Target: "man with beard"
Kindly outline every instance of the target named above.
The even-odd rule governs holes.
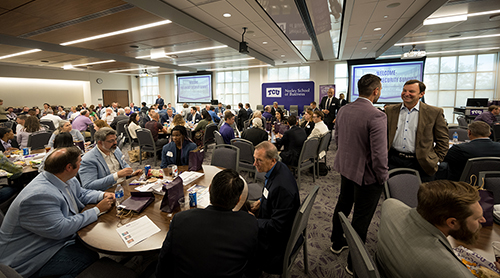
[[[134,172],[132,168],[127,164],[121,151],[117,146],[117,140],[116,131],[107,127],[102,127],[95,133],[94,137],[97,143],[96,147],[95,147],[83,156],[79,173],[82,185],[83,188],[98,190],[106,190],[114,184],[124,181],[129,176],[141,175],[143,171],[140,169]]]
[[[418,203],[417,208],[411,208],[396,199],[388,199],[382,204],[381,219],[378,236],[376,257],[382,277],[454,277],[475,277],[454,253],[446,236],[450,236],[466,244],[472,244],[477,240],[481,226],[485,221],[482,208],[479,203],[480,198],[477,189],[466,183],[443,180],[439,180],[421,184],[418,193]]]

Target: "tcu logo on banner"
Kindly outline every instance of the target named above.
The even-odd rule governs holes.
[[[281,88],[279,87],[275,88],[266,88],[266,96],[269,97],[277,98],[281,98],[282,94],[281,93]]]

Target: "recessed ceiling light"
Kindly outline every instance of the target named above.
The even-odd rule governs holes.
[[[386,6],[388,8],[394,8],[399,6],[401,4],[398,2],[394,2],[396,3],[392,3]]]
[[[224,17],[228,18],[231,17],[231,14],[227,13],[224,13],[223,16]]]
[[[107,60],[103,61],[99,61],[97,62],[86,63],[82,64],[74,65],[74,67],[83,66],[93,65],[106,63],[117,62],[114,60]]]
[[[386,19],[390,16],[387,15],[384,15],[383,18]]]
[[[284,53],[283,55],[282,53],[281,57],[285,57]]]
[[[423,25],[431,25],[449,23],[456,22],[467,21],[467,15],[457,15],[455,16],[440,17],[434,18],[429,18],[424,20]]]
[[[366,47],[362,47],[362,50],[366,50],[368,48]]]
[[[373,31],[379,31],[383,28],[378,27],[373,29],[375,30]]]
[[[62,43],[59,45],[65,46],[79,43],[94,40],[103,38],[117,35],[136,31],[154,27],[163,25],[171,23],[173,21],[167,20],[163,20],[165,21],[161,21],[148,24],[134,27],[121,30],[107,33],[99,35],[89,37]]]
[[[400,46],[418,44],[424,44],[437,43],[451,41],[457,41],[475,39],[488,38],[495,37],[499,37],[500,35],[500,34],[494,34],[490,35],[485,35],[466,37],[453,38],[445,39],[433,40],[425,41],[411,42],[401,43],[397,43],[393,45],[395,46]]]
[[[283,5],[283,8],[288,8],[288,5]]]
[[[264,44],[268,44],[269,43],[265,41],[261,42]]]
[[[275,9],[278,7],[274,5],[273,4],[272,8]]]
[[[213,61],[203,62],[197,61],[196,63],[180,64],[178,65],[181,66],[200,65],[205,64],[223,63],[230,62],[242,61],[247,60],[251,60],[256,58],[253,57],[249,58],[236,59],[230,60],[223,60]]]
[[[490,47],[492,48],[486,48],[472,49],[468,49],[452,50],[446,51],[430,52],[425,53],[427,54],[444,54],[449,53],[462,52],[479,51],[485,51],[497,49],[500,49],[500,47]]]
[[[36,52],[43,51],[40,49],[34,49],[26,51],[25,51],[12,54],[9,55],[1,56],[0,59],[4,59],[17,56],[28,54]]]

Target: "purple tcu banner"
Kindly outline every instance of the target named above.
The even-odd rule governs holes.
[[[292,82],[270,83],[262,83],[262,105],[272,105],[274,101],[278,102],[278,105],[284,105],[285,109],[289,110],[291,105],[298,105],[299,113],[303,113],[302,112],[304,105],[310,105],[311,102],[314,101],[314,81],[306,81],[302,82]]]
[[[319,104],[324,96],[327,96],[328,92],[329,89],[332,88],[335,90],[335,85],[333,84],[329,85],[319,85],[319,102],[317,102],[318,107],[319,105]],[[337,95],[335,91],[334,96],[336,96]]]

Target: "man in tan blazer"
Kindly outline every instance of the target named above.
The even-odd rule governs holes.
[[[442,162],[449,148],[448,130],[443,113],[443,109],[425,104],[419,100],[424,96],[426,87],[424,83],[417,80],[410,80],[405,83],[401,97],[404,103],[392,105],[386,107],[388,130],[389,169],[400,168],[411,168],[419,171],[421,178],[423,182],[434,180],[434,176],[438,169],[438,162]]]

